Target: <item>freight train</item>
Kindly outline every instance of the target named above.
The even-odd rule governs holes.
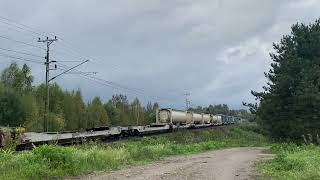
[[[239,123],[240,119],[239,117],[231,116],[220,114],[212,115],[214,114],[203,114],[195,113],[188,111],[184,111],[166,108],[156,110],[156,122],[150,125],[142,126],[131,126],[125,127],[121,126],[115,127],[99,127],[87,129],[82,131],[72,132],[45,132],[41,133],[29,132],[23,133],[19,138],[19,142],[17,146],[17,150],[25,149],[29,149],[36,146],[43,144],[49,144],[53,143],[61,145],[69,144],[80,143],[92,140],[103,140],[114,139],[131,136],[138,136],[150,134],[155,134],[171,132],[177,129],[184,129],[201,128]]]

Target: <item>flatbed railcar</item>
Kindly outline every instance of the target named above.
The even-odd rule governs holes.
[[[215,126],[232,124],[240,122],[240,118],[237,117],[220,114],[215,115],[211,114],[205,114],[195,113],[188,111],[184,111],[167,108],[163,108],[156,111],[156,122],[150,125],[142,126],[134,126],[124,127],[120,126],[114,127],[100,127],[92,128],[80,131],[72,132],[49,132],[41,133],[29,132],[23,133],[20,137],[20,142],[17,146],[17,150],[29,149],[39,145],[46,144],[57,144],[62,145],[78,143],[82,143],[91,140],[105,140],[124,137],[135,136],[140,136],[144,135],[166,133],[171,132],[177,129],[188,129],[205,128]]]

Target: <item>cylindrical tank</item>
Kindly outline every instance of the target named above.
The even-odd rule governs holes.
[[[187,119],[188,113],[184,111],[180,111],[169,109],[162,109],[160,110],[159,111],[159,122],[162,123],[168,123],[179,124],[183,124],[187,123]]]
[[[185,112],[187,113],[186,117],[187,115],[187,119],[186,123],[188,124],[192,124],[193,122],[193,113],[191,112]]]
[[[193,123],[196,124],[202,124],[203,122],[202,115],[200,114],[193,113]]]
[[[222,123],[222,121],[221,116],[217,115],[212,115],[211,118],[211,123],[213,123],[215,125],[221,125]]]
[[[203,114],[203,123],[208,124],[209,124],[211,119],[209,114]]]

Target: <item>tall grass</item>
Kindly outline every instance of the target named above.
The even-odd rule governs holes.
[[[242,125],[235,127],[230,127],[198,131],[181,131],[171,134],[161,136],[130,140],[124,143],[103,144],[91,143],[82,145],[66,147],[62,147],[50,145],[41,146],[31,151],[20,153],[16,153],[9,150],[0,152],[0,179],[57,179],[69,176],[76,176],[86,174],[95,171],[106,171],[119,169],[131,165],[148,163],[148,162],[161,159],[163,157],[173,155],[197,153],[215,149],[219,149],[228,147],[251,146],[263,146],[269,143],[268,139],[252,130],[248,130],[247,125]]]
[[[276,158],[262,163],[260,166],[261,170],[263,176],[269,179],[290,180],[311,180],[320,179],[320,147],[311,145],[305,146],[298,146],[294,144],[282,144],[280,145],[275,145],[270,148],[270,152],[277,154]]]

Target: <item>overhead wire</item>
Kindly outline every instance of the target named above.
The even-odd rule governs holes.
[[[37,55],[31,53],[19,51],[9,49],[3,48],[0,47],[0,50],[11,52],[18,53],[18,54],[22,54],[31,56],[36,57],[45,58],[43,56]]]
[[[2,19],[8,22],[10,22],[14,24],[17,24],[24,27],[30,29],[26,31],[30,31],[32,33],[42,36],[47,36],[43,33],[41,33],[34,31],[34,29],[33,28],[24,24],[19,23],[13,20],[6,18],[2,16],[0,16],[0,19]],[[20,28],[22,29],[21,26]]]
[[[74,72],[78,72],[80,74],[75,74],[87,79],[90,78],[88,79],[94,80],[94,81],[107,86],[111,87],[115,89],[123,90],[132,94],[134,94],[140,96],[142,95],[147,97],[147,98],[151,99],[155,101],[157,101],[160,99],[155,99],[154,97],[148,96],[145,92],[132,88],[127,87],[114,82],[110,81],[100,78],[89,75],[84,72],[82,72],[78,70],[74,70]],[[57,64],[58,64],[67,68],[69,68],[69,67],[63,64],[57,62]],[[64,68],[63,68],[64,70],[66,69]]]
[[[113,88],[114,89],[123,90],[125,90],[121,88],[111,84],[104,82],[103,82],[100,80],[94,77],[87,74],[84,73],[86,72],[83,72],[75,71],[80,73],[76,75],[82,76],[81,77],[86,79],[91,80],[99,84]],[[60,67],[56,68],[59,69],[63,71],[68,70],[65,68],[58,68]],[[133,92],[129,92],[136,95],[140,95],[141,94],[137,94]]]
[[[0,19],[4,20],[7,22],[1,21],[0,22],[1,23],[3,23],[9,26],[12,26],[21,30],[22,30],[41,36],[45,36],[49,35],[53,36],[52,34],[48,33],[42,33],[29,26],[22,24],[7,18],[0,16]],[[64,39],[59,37],[60,43],[57,43],[65,47],[69,54],[62,52],[54,50],[50,50],[54,53],[57,54],[62,54],[70,56],[72,55],[73,57],[77,58],[81,57],[82,58],[87,56],[83,56],[81,52],[75,49],[74,49],[71,44],[70,46],[68,41]],[[110,86],[117,87],[119,88],[128,90],[133,91],[140,94],[144,95],[146,94],[142,91],[135,89],[129,88],[127,87],[114,82],[105,80],[100,78],[90,76],[91,75],[85,74],[78,74],[80,75],[95,79],[97,81],[104,82],[104,83],[109,85]],[[0,34],[0,38],[1,38],[9,40],[26,45],[34,47],[40,49],[45,50],[47,49],[32,44],[17,40],[1,35]],[[98,61],[103,62],[99,59],[95,58],[88,58],[95,63],[99,64],[101,64],[96,62]],[[112,65],[114,71],[115,69],[114,68],[118,69],[121,67],[114,65]],[[75,61],[58,61],[61,62],[77,62]],[[35,38],[37,36],[31,35]]]
[[[10,29],[15,29],[13,27],[17,28],[21,30],[27,31],[30,35],[36,38],[39,38],[33,34],[35,33],[35,32],[27,30],[18,26],[14,24],[9,24],[11,23],[5,22],[0,20],[0,24],[1,23],[8,25]]]
[[[18,43],[29,46],[43,50],[45,50],[47,49],[40,46],[35,45],[33,44],[18,40],[16,40],[12,38],[2,35],[0,35],[0,38],[4,39]],[[66,54],[66,53],[55,50],[51,50],[51,52],[56,54],[59,55]],[[76,58],[78,58],[77,56]]]
[[[6,36],[0,35],[0,39],[1,38],[11,41],[22,44],[37,48],[39,49],[46,50],[45,48],[31,44],[23,41],[16,40]]]
[[[35,63],[39,64],[43,64],[43,62],[35,60],[35,59],[26,58],[15,56],[10,55],[6,54],[1,54],[0,52],[0,56],[3,57],[5,57],[15,59],[22,61],[32,62]]]
[[[29,26],[27,26],[23,24],[15,22],[14,21],[7,18],[1,17],[0,15],[0,23],[6,24],[7,25],[12,28],[12,27],[17,28],[19,29],[27,32],[31,34],[30,35],[36,38],[38,38],[40,36],[47,36],[45,34],[37,32],[37,30],[35,30]],[[78,58],[81,56],[77,56],[75,52],[68,50],[70,49],[63,48],[64,50],[64,52],[58,51],[51,51],[58,54],[64,54],[70,56],[72,56],[76,58]],[[33,34],[40,35],[38,36],[36,36]],[[2,21],[5,20],[9,22]],[[21,27],[22,26],[24,27]],[[71,54],[68,54],[69,53]]]
[[[40,32],[34,28],[29,26],[15,21],[11,19],[0,16],[0,23],[3,23],[9,26],[12,26],[25,31],[41,36],[47,36],[49,35],[54,36],[50,33],[48,33]],[[57,54],[62,54],[76,58],[81,58],[81,59],[85,57],[81,52],[72,47],[72,43],[70,43],[65,39],[59,37],[58,45],[59,44],[60,44],[66,48],[63,48],[63,49],[68,52],[64,52],[53,50],[51,51]],[[119,70],[119,67],[115,65],[111,65],[113,68],[113,70]],[[89,59],[92,61],[97,61],[97,58],[94,58],[90,57]],[[27,45],[28,43],[23,42],[23,44]],[[19,41],[15,40],[13,41],[17,42]],[[33,35],[32,35],[34,37],[38,37]],[[31,46],[35,47],[34,45]]]
[[[131,88],[126,87],[122,85],[115,83],[111,81],[105,80],[101,78],[95,77],[91,77],[93,78],[100,81],[107,83],[111,85],[116,86],[120,88],[132,91],[135,91],[136,93],[140,93],[142,94],[144,92],[140,92],[137,90],[135,90]],[[56,63],[64,67],[69,68],[70,68],[70,67],[61,63],[58,62]],[[82,73],[80,71],[76,70],[73,71],[80,73],[78,72]]]

